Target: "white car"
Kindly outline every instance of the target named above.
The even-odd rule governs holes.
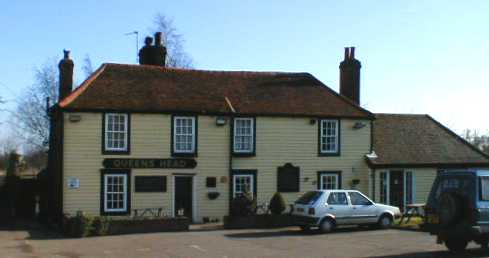
[[[292,214],[294,215],[295,223],[304,230],[308,230],[312,227],[318,227],[321,232],[326,233],[332,231],[337,225],[377,225],[381,228],[389,228],[392,224],[395,218],[400,217],[401,213],[398,207],[375,203],[360,192],[355,190],[318,190],[307,192],[303,195],[294,203]]]

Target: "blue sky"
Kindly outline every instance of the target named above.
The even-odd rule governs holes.
[[[0,95],[9,101],[6,106],[11,111],[24,88],[32,84],[34,68],[44,63],[50,58],[60,58],[63,48],[70,49],[77,68],[75,81],[80,82],[85,78],[81,69],[84,56],[88,53],[95,67],[105,62],[136,63],[135,38],[123,34],[135,30],[140,32],[140,42],[149,31],[154,16],[158,11],[173,18],[176,27],[185,39],[185,48],[193,58],[195,69],[309,72],[334,89],[338,91],[339,66],[345,46],[356,46],[356,57],[362,62],[361,91],[361,105],[373,112],[428,113],[458,133],[467,128],[487,132],[489,128],[488,104],[489,96],[488,62],[489,52],[489,1],[317,1],[114,1],[88,1],[12,1],[3,4],[0,13],[0,28],[2,43],[0,50]],[[8,128],[3,123],[1,135],[8,135]],[[0,122],[6,121],[8,113],[0,113]]]

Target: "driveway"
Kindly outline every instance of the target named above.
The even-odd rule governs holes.
[[[0,257],[64,257],[68,258],[91,257],[115,257],[119,258],[128,257],[132,258],[137,257],[239,257],[380,257],[462,257],[449,255],[444,246],[435,244],[435,238],[425,233],[411,231],[391,230],[365,230],[356,228],[344,229],[325,235],[312,233],[306,234],[294,227],[271,230],[212,230],[198,229],[188,232],[140,234],[116,236],[97,237],[80,239],[64,239],[55,234],[50,234],[41,228],[32,226],[21,229],[6,229],[0,230]],[[469,252],[465,257],[483,257],[488,254],[471,244]]]

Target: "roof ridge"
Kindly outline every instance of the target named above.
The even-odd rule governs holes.
[[[469,142],[465,139],[448,128],[435,119],[429,115],[425,115],[438,126],[464,144],[481,155],[485,158],[486,158],[488,163],[489,163],[489,155],[485,153]]]
[[[295,72],[273,71],[261,71],[239,70],[219,70],[199,69],[187,68],[167,67],[151,65],[128,64],[114,63],[105,63],[102,65],[113,66],[121,66],[138,68],[145,69],[166,70],[186,72],[191,72],[214,73],[232,73],[255,74],[262,74],[279,75],[283,74],[284,75],[304,75],[306,76],[311,74],[307,72]]]
[[[384,116],[413,116],[418,117],[429,116],[428,114],[416,113],[374,113],[377,117],[377,115]]]

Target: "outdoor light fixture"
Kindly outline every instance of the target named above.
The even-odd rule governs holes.
[[[222,116],[218,116],[216,119],[216,125],[221,126],[225,125],[227,121],[226,117]]]
[[[70,114],[69,117],[69,121],[72,122],[77,122],[81,121],[81,117],[80,115]]]
[[[353,125],[353,129],[360,129],[366,126],[366,124],[362,122],[357,122]]]

